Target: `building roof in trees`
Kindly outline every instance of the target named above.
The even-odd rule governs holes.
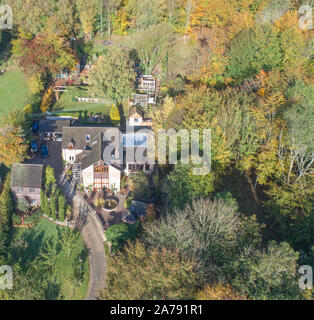
[[[133,104],[136,105],[141,105],[139,106],[147,107],[149,101],[149,97],[148,94],[134,94],[133,99]]]
[[[11,172],[11,187],[21,187],[38,188],[42,188],[43,170],[44,166],[39,164],[13,164]]]
[[[143,75],[137,79],[137,86],[138,90],[148,91],[150,92],[155,90],[156,88],[156,79],[151,75]]]
[[[134,217],[131,213],[131,212],[127,210],[123,210],[122,213],[121,219],[123,223],[124,222],[130,224],[134,224],[136,221]]]
[[[41,120],[40,119],[38,132],[43,133],[62,133],[63,129],[63,127],[69,127],[71,124],[71,120],[66,120],[62,119],[64,120]]]
[[[135,219],[146,218],[147,210],[148,205],[149,207],[149,203],[142,202],[133,200],[131,203],[130,211],[133,216]]]
[[[141,109],[136,106],[132,108],[131,108],[129,113],[129,117],[132,118],[142,118],[142,120],[144,116],[142,111],[141,110]]]

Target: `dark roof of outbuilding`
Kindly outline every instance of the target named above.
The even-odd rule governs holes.
[[[11,187],[22,187],[37,188],[41,188],[42,186],[43,170],[44,166],[43,165],[35,164],[13,164],[11,172]]]
[[[136,220],[135,219],[133,215],[132,215],[130,211],[126,210],[125,210],[123,211],[122,212],[122,217],[121,217],[123,222],[131,224],[134,224]]]
[[[38,132],[43,133],[62,133],[63,129],[63,127],[69,127],[71,124],[71,120],[41,120],[40,119]]]
[[[149,203],[146,203],[138,201],[133,200],[131,203],[130,211],[133,216],[135,219],[139,219],[141,217],[145,218],[147,213],[146,211],[148,206],[149,206]]]

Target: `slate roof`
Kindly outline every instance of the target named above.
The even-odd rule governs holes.
[[[101,160],[104,161],[103,155],[105,147],[107,146],[109,142],[106,137],[106,133],[108,130],[117,129],[116,127],[94,126],[78,126],[74,127],[63,127],[63,134],[62,149],[68,149],[70,143],[74,143],[74,149],[83,151],[77,158],[78,161],[82,163],[82,170],[83,170],[96,163]],[[113,158],[113,163],[106,163],[115,167],[120,170],[122,166],[116,162],[116,164]],[[132,147],[132,150],[141,149],[145,150],[148,147],[140,147]],[[89,137],[88,142],[86,139],[87,135]],[[123,154],[121,151],[121,157]],[[128,148],[124,148],[125,150]]]
[[[82,163],[82,170],[83,170],[89,167],[97,162],[101,160],[103,160],[103,153],[105,146],[105,144],[103,140],[103,136],[101,132],[100,132],[87,147],[87,149],[81,161]]]
[[[134,218],[136,219],[140,219],[140,217],[141,217],[145,218],[147,213],[146,211],[148,206],[149,206],[149,203],[146,203],[138,201],[133,200],[131,203],[130,211]]]
[[[122,213],[122,217],[121,217],[123,222],[131,224],[134,224],[136,221],[134,217],[131,213],[131,212],[127,210],[123,210]]]
[[[71,124],[71,120],[41,120],[40,119],[38,132],[43,133],[62,133],[63,129],[63,127],[69,127]]]
[[[63,127],[63,135],[62,148],[67,150],[70,143],[74,143],[74,149],[80,150],[84,150],[87,145],[89,144],[86,140],[86,136],[88,135],[89,136],[91,141],[101,132],[105,132],[110,129],[117,128],[113,127],[105,127],[103,126],[99,127],[95,126],[95,127],[91,126],[85,127],[87,126],[77,126],[73,127]]]
[[[42,186],[43,172],[44,165],[33,164],[13,164],[11,172],[11,187],[20,187],[37,188],[41,188]]]
[[[121,166],[115,164],[114,161],[111,163],[107,163],[104,158],[104,151],[107,145],[111,143],[104,137],[104,133],[100,132],[88,145],[83,153],[81,160],[82,166],[82,170],[83,170],[100,161],[104,161],[107,165],[110,165],[116,167],[117,169],[121,169]]]

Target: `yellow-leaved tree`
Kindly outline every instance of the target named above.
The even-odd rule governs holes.
[[[19,128],[15,128],[11,126],[6,126],[0,129],[0,163],[4,163],[8,167],[15,163],[19,163],[23,161],[27,156],[27,152],[28,146],[24,138],[24,134],[23,130]]]
[[[220,283],[217,284],[212,286],[210,285],[206,285],[204,289],[200,290],[196,295],[196,299],[199,300],[246,300],[246,296],[241,296],[234,292],[233,288],[228,284],[224,285]]]

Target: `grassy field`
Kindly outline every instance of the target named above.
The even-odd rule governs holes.
[[[80,236],[73,249],[69,261],[65,251],[60,246],[55,265],[56,275],[56,285],[60,286],[58,291],[58,297],[48,297],[51,299],[67,299],[65,300],[74,299],[84,299],[87,290],[89,279],[89,262],[86,248],[82,237]],[[40,221],[34,228],[16,228],[14,234],[12,242],[19,243],[22,239],[28,245],[24,253],[23,258],[28,262],[32,262],[38,255],[46,240],[58,241],[59,235],[59,230],[63,228],[52,223],[42,218]],[[80,265],[85,272],[82,283],[80,286],[73,278],[73,267]],[[78,262],[81,257],[82,262]]]
[[[6,115],[11,111],[16,109],[25,107],[27,98],[29,97],[30,91],[27,83],[21,71],[8,71],[3,74],[5,75],[0,76],[0,118],[5,115]]]

